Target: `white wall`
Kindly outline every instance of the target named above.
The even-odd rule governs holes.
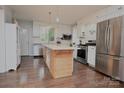
[[[31,21],[21,20],[17,20],[18,23],[21,28],[22,29],[23,29],[27,30],[29,34],[28,33],[29,37],[29,43],[28,41],[29,45],[29,50],[28,48],[29,52],[28,50],[29,53],[28,53],[30,57],[32,54],[32,38],[33,26],[33,22]],[[23,46],[23,45],[22,44],[22,46]]]

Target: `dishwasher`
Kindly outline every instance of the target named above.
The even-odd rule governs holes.
[[[43,54],[42,45],[40,44],[34,44],[33,47],[33,56],[43,56]]]

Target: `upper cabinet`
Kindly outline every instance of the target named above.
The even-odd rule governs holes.
[[[79,25],[78,28],[78,36],[79,40],[82,40],[82,43],[85,43],[89,40],[96,40],[96,24],[81,24],[83,25]]]
[[[84,26],[85,25],[79,24],[77,26],[77,32],[78,30],[77,34],[78,38],[82,38],[83,37],[82,34],[83,30],[85,29]]]
[[[77,26],[74,26],[72,29],[72,42],[76,44],[77,42],[77,41],[78,37],[77,39],[78,35]]]
[[[96,24],[91,24],[87,25],[86,29],[87,27],[86,32],[86,39],[89,40],[96,40]]]

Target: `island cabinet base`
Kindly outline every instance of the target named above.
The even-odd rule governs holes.
[[[54,77],[52,78],[58,78],[62,77],[71,76],[73,71],[73,50],[51,50],[47,48],[45,50],[46,54],[45,52],[46,55],[45,60],[48,67],[52,76]]]

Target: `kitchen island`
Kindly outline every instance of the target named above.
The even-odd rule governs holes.
[[[62,77],[71,76],[73,71],[73,47],[63,45],[59,45],[53,44],[55,45],[51,44],[44,44],[43,53],[44,59],[47,66],[53,78],[58,78]]]

